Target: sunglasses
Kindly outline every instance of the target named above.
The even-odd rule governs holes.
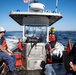
[[[5,33],[5,31],[1,32],[0,33]]]

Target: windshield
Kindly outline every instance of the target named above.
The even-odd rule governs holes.
[[[46,42],[46,26],[25,26],[25,35],[23,36],[27,37],[27,41],[28,43],[31,42],[40,42],[38,43],[42,42]]]

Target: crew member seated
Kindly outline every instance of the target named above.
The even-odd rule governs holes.
[[[49,37],[49,41],[48,45],[47,43],[45,47],[47,56],[47,60],[51,62],[50,59],[51,59],[50,52],[51,52],[55,49],[52,49],[56,47],[55,46],[57,40],[57,36],[55,34],[55,28],[53,26],[50,30]]]
[[[17,75],[16,70],[16,66],[15,68],[16,59],[14,54],[13,56],[12,50],[11,52],[7,46],[6,40],[3,38],[5,37],[3,37],[6,31],[3,27],[0,27],[0,56],[4,61],[8,63],[8,65],[11,75]]]
[[[57,42],[57,37],[55,33],[55,28],[53,27],[50,29],[50,33],[49,33],[49,43],[48,44],[46,44],[45,49],[46,49],[46,54],[47,54],[47,61],[51,62],[51,59],[52,59],[52,63],[59,63],[62,62],[63,60],[62,60],[62,52],[64,49],[63,45],[61,45],[60,43]],[[60,49],[59,50],[58,49],[56,49],[57,46],[58,45],[58,47],[61,46],[62,48],[61,50]],[[53,52],[56,53],[56,55],[55,54],[53,55]],[[57,53],[58,53],[58,56],[57,56]],[[54,51],[55,50],[55,51]],[[57,51],[56,50],[57,50]],[[57,53],[56,53],[57,52]]]

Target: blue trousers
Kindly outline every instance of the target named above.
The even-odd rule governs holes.
[[[16,70],[15,63],[16,63],[16,59],[15,55],[10,56],[6,53],[4,52],[0,52],[0,57],[2,57],[4,61],[6,61],[8,64],[8,68],[9,66],[10,71],[12,71]]]

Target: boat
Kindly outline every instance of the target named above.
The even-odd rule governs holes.
[[[25,12],[17,11],[11,11],[9,14],[9,16],[21,26],[23,27],[23,32],[22,41],[21,41],[23,46],[23,50],[19,51],[17,49],[17,51],[15,50],[16,57],[17,55],[21,55],[23,56],[19,58],[21,58],[18,64],[18,60],[17,59],[16,64],[17,69],[19,69],[22,71],[18,71],[22,73],[18,73],[22,75],[26,74],[28,75],[32,74],[41,75],[45,74],[43,75],[64,75],[66,74],[66,70],[63,62],[54,63],[46,64],[46,53],[45,46],[49,41],[48,37],[49,35],[49,27],[62,18],[62,14],[59,12],[44,11],[44,9],[45,5],[41,3],[40,3],[36,0],[34,0],[33,3],[32,2],[29,6],[29,11],[27,12],[23,11]],[[63,54],[64,48],[64,46],[60,43],[58,41],[57,45],[58,45],[56,49],[51,55],[55,57],[57,59],[61,58]],[[58,56],[60,52],[60,55],[61,53],[60,57]],[[55,51],[58,50],[57,52]],[[57,57],[54,56],[56,55]]]

